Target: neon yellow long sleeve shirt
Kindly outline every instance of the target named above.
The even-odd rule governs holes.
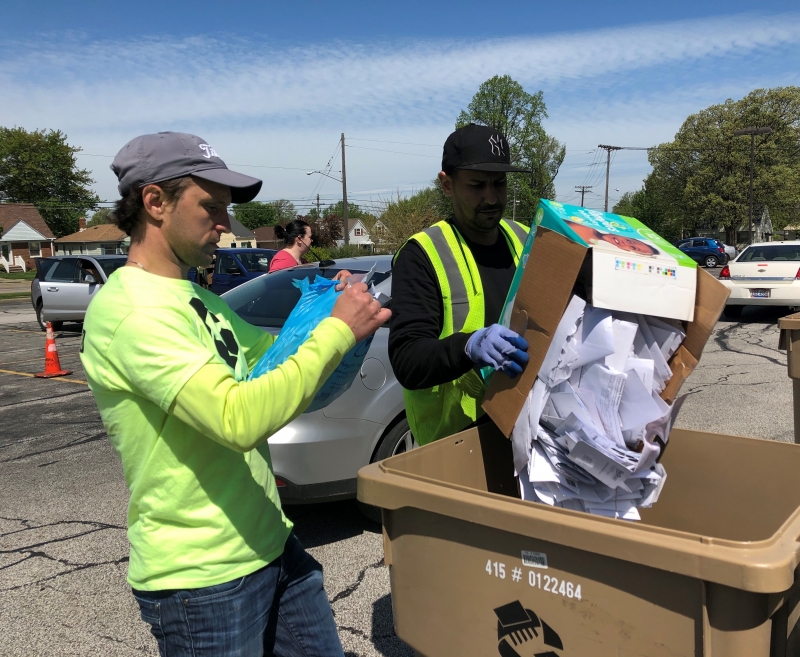
[[[212,586],[253,572],[279,557],[292,525],[282,512],[270,462],[267,438],[303,411],[355,341],[351,330],[341,320],[324,319],[297,353],[280,366],[254,381],[246,381],[248,371],[273,342],[273,336],[241,320],[220,298],[186,281],[163,278],[128,266],[115,272],[90,305],[84,326],[81,358],[111,443],[121,458],[129,491],[128,534],[131,546],[128,582],[140,591]]]

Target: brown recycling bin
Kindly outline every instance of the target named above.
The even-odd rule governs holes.
[[[800,312],[779,319],[778,324],[780,331],[779,349],[787,351],[788,374],[793,382],[795,443],[800,443]]]
[[[653,509],[641,509],[642,522],[614,520],[518,500],[509,441],[490,423],[364,468],[359,474],[359,500],[383,508],[386,561],[390,566],[396,635],[426,657],[607,657],[768,657],[800,655],[800,628],[795,627],[800,610],[800,592],[795,573],[800,555],[800,449],[792,444],[674,429],[662,461],[669,475],[664,489]]]

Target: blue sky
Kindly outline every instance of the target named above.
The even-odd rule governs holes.
[[[793,2],[760,2],[755,13],[746,2],[509,2],[482,3],[275,1],[111,2],[34,3],[5,0],[0,55],[0,125],[63,129],[73,143],[85,148],[79,163],[91,170],[102,199],[115,199],[115,180],[107,165],[126,140],[141,133],[169,129],[199,133],[232,165],[266,180],[260,199],[290,198],[303,212],[317,191],[328,201],[340,194],[336,181],[304,174],[306,170],[324,168],[333,154],[331,173],[338,176],[337,138],[347,133],[348,188],[353,199],[376,210],[384,199],[423,187],[438,172],[441,147],[459,112],[486,78],[507,72],[530,91],[543,90],[549,113],[545,129],[565,143],[569,152],[556,181],[559,200],[574,200],[574,185],[589,184],[602,193],[604,168],[598,164],[597,143],[642,147],[670,140],[688,114],[759,87],[800,85],[800,13]],[[643,151],[617,153],[612,166],[611,200],[639,187],[649,168]],[[599,194],[587,197],[587,205],[601,207]]]

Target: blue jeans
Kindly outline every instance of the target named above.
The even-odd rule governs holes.
[[[133,594],[139,604],[142,619],[150,625],[162,657],[260,657],[264,656],[291,657],[344,657],[329,601],[324,590],[321,565],[303,549],[295,535],[291,534],[280,557],[265,567],[249,575],[218,585],[197,589],[149,592],[134,590]]]

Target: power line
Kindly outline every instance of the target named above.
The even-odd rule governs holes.
[[[357,149],[374,151],[415,156],[440,159],[438,155],[432,155],[413,153],[404,152],[382,149],[378,149],[366,147],[354,146],[351,145],[350,148],[355,148]]]

